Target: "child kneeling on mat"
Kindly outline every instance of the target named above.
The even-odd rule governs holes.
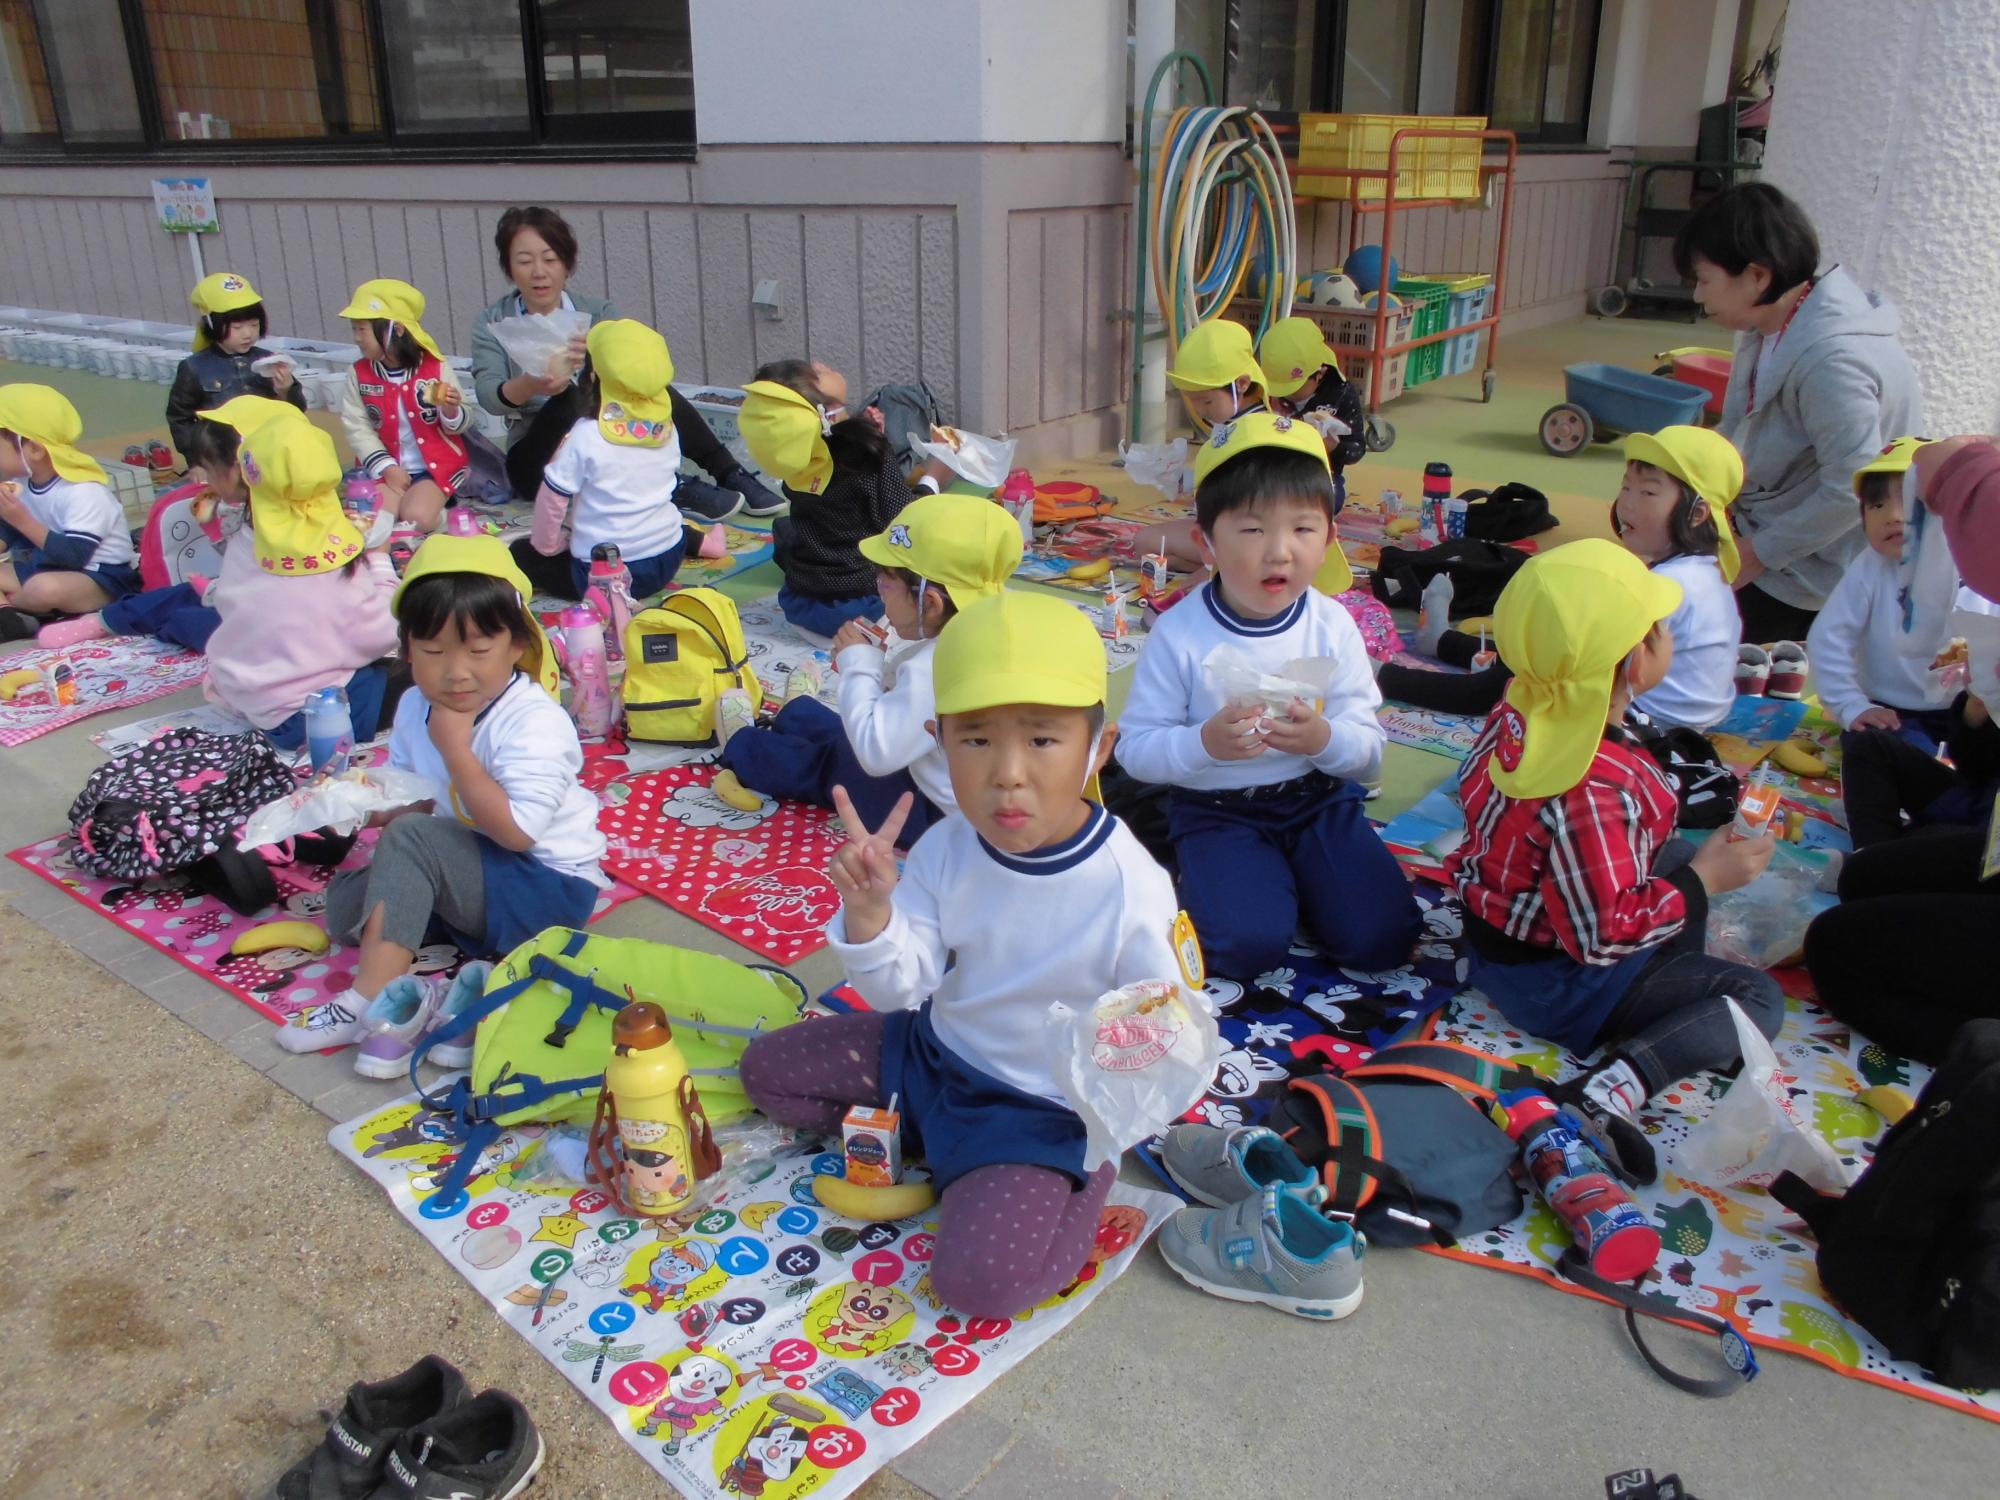
[[[597,826],[597,799],[581,785],[582,753],[574,725],[559,703],[553,651],[528,606],[528,584],[502,542],[492,538],[439,535],[420,546],[391,602],[414,683],[396,708],[388,765],[425,776],[441,790],[440,800],[376,816],[383,830],[367,869],[339,872],[327,888],[327,928],[336,941],[360,944],[360,961],[350,987],[335,999],[294,1016],[278,1033],[279,1046],[294,1052],[325,1049],[385,1032],[402,1045],[386,1054],[385,1071],[357,1068],[370,1076],[393,1077],[435,1015],[438,992],[400,984],[435,926],[471,957],[502,956],[549,926],[584,927],[607,880],[598,867],[606,846]]]
[[[880,825],[865,824],[842,791],[834,798],[850,837],[830,868],[845,905],[826,930],[849,978],[875,1011],[820,1019],[754,1039],[743,1055],[740,1078],[754,1104],[776,1122],[836,1135],[849,1106],[900,1104],[907,1146],[924,1154],[943,1200],[930,1280],[941,1300],[969,1316],[1010,1317],[1045,1300],[1072,1280],[1091,1248],[1116,1163],[1084,1173],[1085,1126],[1067,1105],[1045,1057],[1046,1012],[1053,999],[1085,1007],[1110,988],[1181,973],[1171,938],[1177,912],[1169,880],[1118,820],[1083,796],[1115,733],[1103,724],[1106,654],[1093,626],[1076,607],[1050,596],[1006,592],[969,606],[943,628],[934,657],[937,727],[958,809],[919,839],[899,880],[893,845],[914,799],[906,793]]]
[[[1247,982],[1282,963],[1302,925],[1338,966],[1375,972],[1406,962],[1422,922],[1407,879],[1364,816],[1362,784],[1379,772],[1385,734],[1375,715],[1381,700],[1354,618],[1333,598],[1353,581],[1332,538],[1333,489],[1324,439],[1306,422],[1257,412],[1216,429],[1195,458],[1197,537],[1216,574],[1154,625],[1140,654],[1116,752],[1123,767],[1140,781],[1170,786],[1168,823],[1178,857],[1182,898],[1204,940],[1210,971]],[[1296,658],[1332,658],[1333,672],[1317,705],[1294,698],[1280,715],[1260,701],[1226,700],[1206,661],[1225,647],[1269,676]],[[1334,576],[1315,589],[1323,569]]]
[[[724,772],[752,790],[817,806],[832,806],[832,788],[841,786],[864,824],[878,826],[906,791],[916,798],[902,832],[905,846],[955,807],[945,754],[931,727],[936,715],[932,670],[938,634],[958,611],[1001,592],[1023,555],[1018,524],[990,499],[941,493],[915,498],[887,530],[860,543],[860,553],[876,566],[876,583],[888,620],[904,643],[888,654],[871,628],[852,620],[833,637],[841,706],[838,715],[810,695],[786,702],[769,728],[745,728],[730,736],[720,757]]]
[[[1766,973],[1704,953],[1708,897],[1749,884],[1771,859],[1775,836],[1736,840],[1719,830],[1697,848],[1673,837],[1678,806],[1673,783],[1622,726],[1631,702],[1664,681],[1675,647],[1666,623],[1682,605],[1683,587],[1613,542],[1591,538],[1531,558],[1502,591],[1495,613],[1496,644],[1515,674],[1459,775],[1468,835],[1445,867],[1463,902],[1472,959],[1469,978],[1513,1025],[1581,1054],[1609,1049],[1582,1083],[1582,1099],[1592,1110],[1630,1123],[1649,1096],[1700,1069],[1726,1067],[1740,1060],[1735,1027],[1724,1001],[1732,998],[1767,1037],[1776,1035],[1783,1017],[1783,993]]]

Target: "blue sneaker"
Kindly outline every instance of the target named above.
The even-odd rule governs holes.
[[[452,978],[446,997],[440,1006],[430,1029],[436,1030],[483,997],[493,966],[490,962],[478,961],[464,963]],[[450,1070],[471,1067],[475,1035],[468,1033],[449,1043],[436,1046],[426,1055],[425,1061],[439,1068]]]
[[[1326,1220],[1308,1199],[1272,1185],[1225,1208],[1182,1208],[1160,1234],[1161,1253],[1170,1267],[1192,1286],[1231,1301],[1262,1303],[1294,1316],[1331,1320],[1347,1317],[1359,1307],[1363,1293],[1361,1264],[1366,1241],[1345,1222]]]
[[[1300,1193],[1316,1203],[1324,1199],[1325,1189],[1282,1137],[1264,1126],[1237,1126],[1225,1129],[1203,1124],[1181,1123],[1169,1129],[1158,1156],[1166,1174],[1194,1200],[1218,1208],[1259,1194],[1266,1186],[1275,1185]]]

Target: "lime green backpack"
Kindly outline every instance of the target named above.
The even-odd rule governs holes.
[[[459,1154],[438,1187],[441,1200],[460,1191],[485,1148],[508,1126],[529,1122],[590,1124],[597,1106],[616,1013],[631,1002],[652,1001],[665,1010],[711,1123],[721,1124],[752,1112],[736,1068],[750,1039],[798,1020],[807,996],[802,986],[783,970],[749,966],[715,955],[634,938],[607,937],[552,926],[493,966],[483,997],[427,1036],[411,1058],[411,1080],[430,1049],[476,1030],[471,1071],[439,1095],[424,1094],[427,1106],[447,1116]]]

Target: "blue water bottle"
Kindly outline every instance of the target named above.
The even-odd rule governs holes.
[[[329,686],[319,690],[309,697],[304,708],[308,752],[313,774],[339,775],[347,770],[354,750],[354,734],[348,701],[344,689],[338,686]]]

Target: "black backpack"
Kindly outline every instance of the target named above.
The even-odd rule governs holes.
[[[1722,761],[1712,742],[1700,732],[1684,726],[1658,726],[1634,710],[1626,719],[1625,728],[1658,765],[1675,788],[1679,808],[1677,826],[1687,829],[1715,829],[1732,822],[1743,790],[1741,780]]]
[[[1940,1067],[1919,1094],[1913,1109],[1884,1135],[1869,1166],[1841,1198],[1822,1195],[1788,1172],[1771,1185],[1771,1195],[1803,1218],[1819,1242],[1817,1268],[1826,1293],[1899,1360],[1915,1361],[1937,1382],[1963,1390],[2000,1387],[2000,1019],[1975,1019],[1959,1028]]]
[[[251,812],[291,794],[298,783],[288,763],[260,734],[219,735],[177,727],[94,769],[68,811],[77,865],[95,875],[136,881],[179,872],[233,844]]]
[[[1424,549],[1382,548],[1372,584],[1376,597],[1389,606],[1418,607],[1425,585],[1439,573],[1448,573],[1453,582],[1452,616],[1490,614],[1506,584],[1530,555],[1513,547],[1465,537]]]
[[[1465,532],[1468,537],[1490,542],[1507,543],[1527,538],[1558,525],[1546,495],[1527,484],[1510,481],[1493,490],[1467,489],[1459,497],[1469,501]]]

